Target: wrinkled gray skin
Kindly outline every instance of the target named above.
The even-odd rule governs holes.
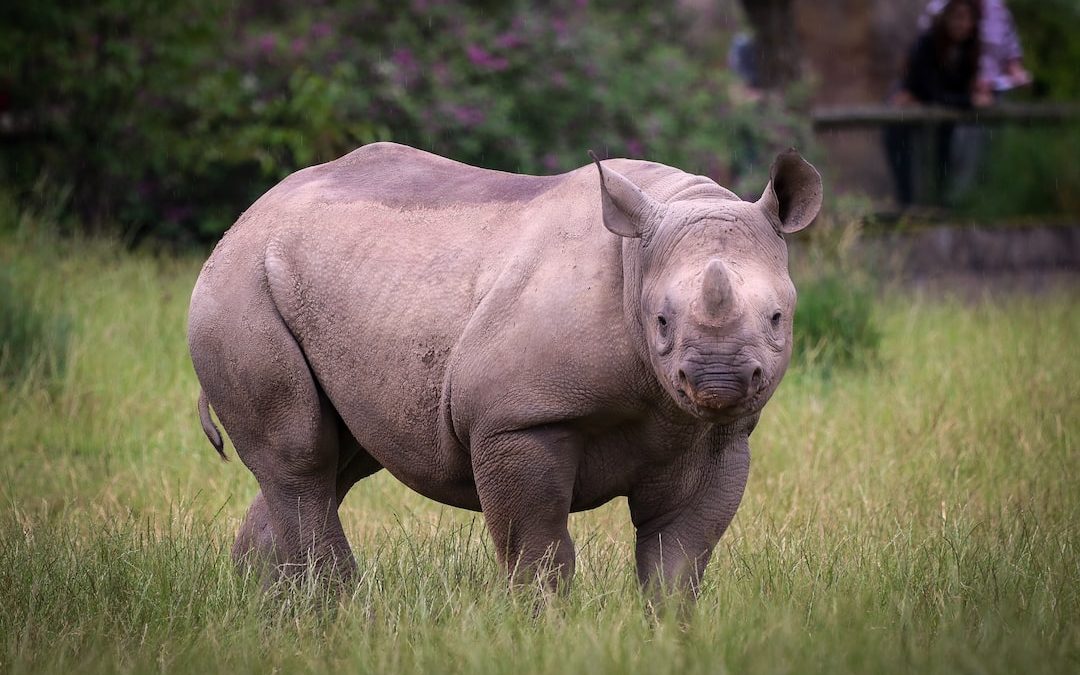
[[[568,515],[626,495],[637,535],[636,560],[640,582],[652,589],[695,592],[712,549],[728,526],[742,497],[750,462],[748,437],[789,364],[794,296],[782,234],[802,229],[815,217],[821,202],[821,177],[792,150],[778,157],[761,200],[747,203],[706,178],[647,161],[610,160],[557,176],[536,177],[481,170],[404,146],[380,142],[291,175],[256,202],[220,242],[199,275],[190,304],[189,347],[201,386],[200,415],[207,434],[221,452],[221,438],[209,417],[208,400],[261,488],[238,534],[233,557],[274,563],[269,568],[289,575],[311,560],[326,574],[349,574],[356,566],[337,514],[341,501],[356,482],[384,467],[408,487],[440,503],[483,512],[499,556],[513,579],[540,574],[549,585],[570,579],[576,558],[567,526]]]

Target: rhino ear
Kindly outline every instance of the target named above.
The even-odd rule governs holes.
[[[633,238],[646,236],[656,228],[662,219],[665,208],[663,204],[651,198],[624,176],[613,170],[605,171],[596,155],[590,150],[588,154],[593,160],[599,171],[601,194],[603,223],[608,230],[620,236]]]
[[[774,224],[779,223],[777,230],[781,233],[791,233],[799,231],[809,225],[817,215],[822,203],[822,180],[817,170],[802,158],[796,150],[793,148],[777,156],[770,170],[770,181],[757,204],[767,213],[773,216]]]

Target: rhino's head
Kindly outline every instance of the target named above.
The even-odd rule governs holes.
[[[782,235],[803,229],[816,217],[823,197],[820,174],[793,150],[780,155],[772,166],[770,181],[757,203],[717,197],[661,203],[651,198],[620,173],[600,167],[604,225],[621,237],[640,238],[640,296],[627,301],[639,315],[649,358],[660,383],[683,410],[699,418],[716,422],[727,422],[759,411],[773,394],[790,361],[796,293],[787,270],[787,249]]]

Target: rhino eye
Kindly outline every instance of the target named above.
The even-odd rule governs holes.
[[[656,345],[658,354],[662,356],[668,354],[671,350],[673,345],[669,330],[669,323],[667,319],[663,314],[656,315],[657,335],[658,337]]]
[[[782,314],[778,311],[772,315],[771,319],[771,323],[774,328],[778,328],[781,324]]]

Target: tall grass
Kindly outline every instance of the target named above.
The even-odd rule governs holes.
[[[16,280],[17,276],[10,268],[0,269],[0,378],[9,382],[30,379],[40,383],[62,373],[66,359],[69,328],[67,316],[40,307],[36,304],[31,289],[23,287]]]
[[[631,527],[622,501],[571,518],[571,531],[579,546],[578,576],[570,593],[535,616],[532,604],[506,592],[479,517],[425,501],[382,473],[359,484],[345,502],[342,518],[361,565],[357,582],[330,612],[311,585],[263,595],[256,580],[235,573],[226,551],[256,484],[240,462],[221,463],[201,433],[194,409],[197,386],[186,353],[183,317],[200,260],[129,253],[107,242],[7,235],[0,239],[0,263],[38,298],[41,311],[71,318],[66,367],[49,386],[38,372],[0,385],[0,665],[6,671],[145,672],[149,671],[568,672],[1074,672],[1080,665],[1079,475],[1080,369],[1075,346],[1080,330],[1080,305],[1074,292],[972,303],[894,293],[880,301],[881,353],[872,366],[823,378],[817,370],[794,367],[753,435],[754,465],[742,508],[713,558],[700,602],[688,624],[649,618],[634,583]]]

